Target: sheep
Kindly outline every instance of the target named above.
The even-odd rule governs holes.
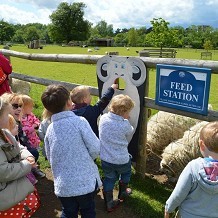
[[[126,50],[129,51],[129,47],[127,47]]]
[[[87,49],[87,52],[92,52],[92,49]]]
[[[152,116],[148,122],[147,129],[147,140],[146,145],[148,149],[157,154],[160,155],[165,147],[171,142],[176,140],[182,137],[185,131],[198,122],[198,120],[180,115],[170,113],[162,111],[159,111],[159,112]]]
[[[179,176],[184,168],[187,164],[187,163],[196,158],[201,156],[200,150],[198,145],[199,139],[200,131],[204,125],[205,126],[208,122],[206,121],[201,121],[192,127],[184,133],[183,137],[174,142],[171,142],[164,150],[162,154],[162,159],[160,163],[160,170],[168,176],[169,180],[176,182],[177,181]]]
[[[12,78],[11,87],[12,92],[17,93],[19,93],[29,95],[30,89],[31,89],[31,85],[30,82],[23,81],[18,79]]]

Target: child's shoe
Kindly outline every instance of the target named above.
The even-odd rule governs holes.
[[[107,212],[111,212],[118,207],[119,203],[119,202],[118,198],[117,200],[113,200],[113,191],[104,192],[103,190],[103,194],[106,207]]]
[[[123,202],[128,196],[132,194],[132,191],[129,187],[128,189],[128,185],[127,183],[123,183],[120,179],[119,184],[119,191],[118,198],[120,202]]]

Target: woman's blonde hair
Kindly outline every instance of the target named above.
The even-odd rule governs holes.
[[[10,95],[6,96],[7,100],[10,104],[14,104],[12,103],[18,99],[18,102],[22,104],[23,104],[23,100],[22,99],[21,94],[15,93],[11,93]]]
[[[78,86],[73,89],[70,93],[70,95],[71,99],[74,104],[79,104],[83,103],[83,99],[86,97],[89,92],[89,88],[88,86],[80,85],[82,86]]]
[[[125,113],[133,109],[134,105],[135,105],[133,100],[127,95],[119,94],[121,95],[117,95],[113,97],[108,107],[108,109],[109,111],[121,116]]]

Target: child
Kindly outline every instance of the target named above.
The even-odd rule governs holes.
[[[204,158],[200,157],[194,160],[190,161],[184,169],[179,178],[175,188],[166,203],[165,210],[165,218],[169,218],[169,213],[172,213],[179,206],[179,213],[178,217],[192,218],[207,217],[218,217],[218,163],[218,121],[214,121],[207,124],[201,129],[200,133],[199,144],[201,153]]]
[[[44,146],[44,140],[47,129],[51,122],[51,116],[52,114],[46,109],[44,109],[42,115],[42,122],[41,122],[38,130],[38,134],[41,141],[43,142],[42,153],[46,160],[47,160]]]
[[[14,118],[11,114],[7,115],[9,116],[8,124],[7,128],[14,137],[17,135],[18,135],[18,126],[15,119]],[[32,172],[31,172],[27,174],[27,177],[34,186],[37,182],[38,182]],[[16,140],[15,137],[14,139]]]
[[[101,182],[97,166],[94,162],[94,159],[99,155],[100,149],[100,143],[87,121],[82,117],[77,116],[71,111],[72,107],[72,102],[70,98],[70,93],[62,85],[49,85],[42,95],[41,99],[44,106],[52,115],[51,120],[52,121],[47,130],[44,141],[47,158],[51,165],[52,172],[53,172],[55,192],[62,204],[62,218],[78,217],[78,212],[80,209],[81,217],[96,218],[94,197],[96,188],[100,186]]]
[[[22,114],[21,121],[23,128],[22,128],[26,135],[32,148],[34,148],[39,149],[40,141],[39,136],[38,136],[36,131],[39,127],[40,123],[40,120],[34,115],[32,111],[33,111],[34,103],[32,98],[27,95],[21,95],[21,96],[23,103],[23,110]]]
[[[6,128],[7,128],[9,120],[9,114],[11,107],[9,103],[4,101],[0,96],[0,217],[4,216],[5,214],[12,215],[12,217],[15,217],[15,211],[18,215],[16,217],[21,217],[20,212],[24,213],[25,209],[23,207],[21,211],[16,211],[13,207],[23,200],[34,191],[34,188],[30,181],[26,177],[26,175],[31,172],[31,168],[35,165],[35,160],[33,156],[29,153],[27,149],[20,145]],[[28,208],[27,204],[26,206],[27,210]],[[32,198],[29,199],[32,200]]]
[[[115,89],[117,89],[118,85],[116,84],[112,84],[112,85],[99,101],[93,106],[89,104],[91,104],[91,98],[90,91],[88,86],[78,86],[73,89],[70,94],[71,95],[71,99],[73,103],[72,111],[77,115],[79,116],[83,116],[89,123],[93,131],[96,135],[98,137],[99,135],[98,130],[98,126],[97,122],[98,118],[105,108],[106,108],[110,101],[114,93]]]
[[[120,177],[119,184],[119,191],[118,198],[121,203],[131,192],[131,189],[127,188],[131,175],[131,158],[128,152],[128,141],[127,139],[128,135],[131,135],[134,129],[128,121],[130,112],[134,108],[134,103],[130,97],[126,95],[121,94],[113,97],[109,106],[108,105],[109,112],[101,116],[99,123],[99,137],[101,145],[100,154],[103,172],[105,177],[103,183],[103,192],[107,210],[109,212],[113,210],[117,205],[119,201],[113,201],[113,190],[115,183]]]
[[[18,125],[18,134],[16,137],[16,138],[20,143],[22,145],[26,147],[31,154],[35,157],[35,161],[37,162],[39,155],[39,153],[37,149],[32,147],[25,133],[22,128],[22,125],[20,121],[22,115],[23,103],[22,99],[20,94],[15,93],[11,93],[7,98],[8,98],[7,100],[12,106],[12,110],[11,112],[16,121]],[[45,173],[44,173],[38,168],[36,167],[32,169],[33,174],[37,177],[35,178],[43,178],[45,177]]]

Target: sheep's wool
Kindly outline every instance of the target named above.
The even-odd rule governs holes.
[[[161,154],[163,150],[169,143],[178,139],[182,137],[185,131],[189,129],[191,126],[195,125],[198,121],[195,119],[179,115],[161,111],[158,112],[158,113],[151,117],[151,118],[148,123],[147,128],[147,148],[158,154]]]
[[[192,127],[184,133],[183,137],[176,141],[169,144],[164,150],[162,155],[162,159],[160,165],[161,171],[163,171],[169,178],[173,178],[177,180],[182,171],[187,164],[187,163],[196,158],[201,156],[200,150],[198,145],[200,132],[200,131],[204,125],[205,126],[208,122],[204,121],[198,123]]]

